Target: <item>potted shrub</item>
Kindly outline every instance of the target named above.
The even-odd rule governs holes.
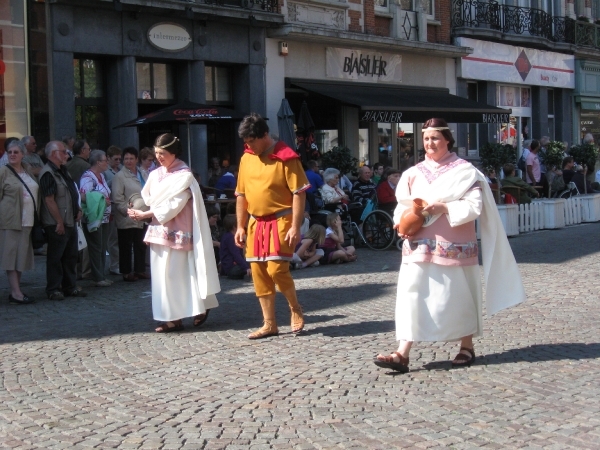
[[[336,146],[327,152],[323,153],[321,159],[323,167],[328,168],[332,167],[338,169],[341,174],[345,174],[356,171],[358,159],[352,156],[350,149],[343,147]]]
[[[479,154],[482,167],[487,168],[493,168],[498,175],[501,169],[504,164],[511,163],[516,165],[517,155],[517,150],[512,145],[495,143],[485,143],[479,150]],[[518,205],[512,204],[499,205],[497,205],[499,214],[507,236],[513,236],[519,234],[518,219]],[[495,193],[497,197],[497,203],[500,203],[500,190],[496,188]]]
[[[592,173],[594,172],[596,160],[598,156],[598,149],[595,145],[591,144],[582,144],[580,145],[576,145],[571,147],[568,152],[574,159],[577,163],[582,165],[586,165],[588,169],[588,173]]]
[[[490,143],[485,143],[479,150],[479,154],[481,162],[481,166],[484,168],[493,168],[498,173],[499,173],[503,165],[509,163],[516,164],[517,156],[516,148],[508,144]]]
[[[555,169],[560,170],[562,167],[562,162],[564,158],[565,146],[563,142],[557,141],[550,141],[547,145],[544,152],[540,152],[539,155],[541,162],[545,165],[547,170],[547,174],[552,173],[551,171]],[[552,183],[552,180],[548,178],[549,190]],[[550,190],[548,193],[548,197],[552,198],[552,193]]]

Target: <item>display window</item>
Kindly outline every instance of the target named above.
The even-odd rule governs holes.
[[[505,108],[510,108],[512,112],[508,123],[498,124],[496,137],[498,143],[511,145],[519,150],[519,155],[525,140],[532,139],[531,120],[531,88],[527,87],[507,85],[499,85],[497,89],[497,106]]]

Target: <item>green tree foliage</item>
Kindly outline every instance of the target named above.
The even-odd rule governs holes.
[[[559,141],[550,141],[546,147],[546,152],[540,152],[539,155],[542,163],[546,166],[547,170],[554,168],[561,169],[564,156],[565,147],[563,143]]]
[[[498,173],[504,164],[511,163],[516,165],[517,155],[517,150],[508,144],[490,143],[488,142],[479,149],[479,153],[481,164],[483,168],[493,168]]]
[[[583,144],[579,145],[573,146],[569,149],[569,154],[574,157],[575,162],[582,165],[586,165],[588,168],[588,173],[594,171],[596,160],[598,156],[598,149],[595,145],[591,144]]]
[[[336,168],[343,174],[355,171],[358,163],[358,159],[352,156],[350,150],[346,147],[340,147],[336,146],[329,151],[322,154],[322,166],[326,168]]]

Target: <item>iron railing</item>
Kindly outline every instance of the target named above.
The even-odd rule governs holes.
[[[464,27],[483,28],[500,31],[507,34],[527,35],[541,37],[553,42],[559,42],[588,47],[600,48],[600,27],[594,24],[576,20],[566,17],[552,16],[543,10],[509,5],[504,5],[494,1],[460,0],[453,0],[452,7],[452,28]]]
[[[203,3],[208,5],[212,5],[232,7],[237,7],[247,9],[260,9],[267,12],[279,12],[278,0],[188,0],[192,3]]]

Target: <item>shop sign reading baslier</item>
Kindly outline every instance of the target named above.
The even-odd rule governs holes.
[[[350,49],[346,49],[326,47],[326,76],[332,78],[369,82],[402,83],[401,62],[402,58],[399,54],[383,53],[374,51]]]
[[[185,50],[190,45],[192,40],[190,35],[185,28],[177,24],[164,22],[156,24],[151,27],[148,32],[148,39],[151,44],[158,49],[174,52]]]

